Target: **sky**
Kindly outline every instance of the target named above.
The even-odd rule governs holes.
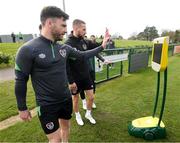
[[[180,4],[180,0],[65,0],[65,11],[70,17],[67,22],[68,26],[67,29],[69,34],[72,29],[72,21],[75,19],[80,19],[86,22],[87,30],[87,36],[92,35],[103,35],[107,26],[111,35],[118,33],[125,38],[127,38],[133,34],[141,32],[145,29],[146,26],[155,26],[159,32],[159,34],[164,30],[175,30],[180,29],[180,9],[179,11]],[[44,6],[54,5],[59,7],[63,10],[63,4],[62,0],[0,0],[0,35],[6,34],[17,33],[30,34],[28,33],[38,34],[39,32],[38,27],[40,23],[40,12]]]

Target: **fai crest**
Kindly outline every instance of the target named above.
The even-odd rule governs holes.
[[[66,50],[64,49],[60,49],[62,50],[59,50],[60,55],[64,57],[65,59],[66,55]]]
[[[84,50],[87,50],[87,46],[88,45],[84,44],[82,46]]]
[[[46,124],[47,129],[52,130],[54,127],[54,123],[52,122],[50,122]]]

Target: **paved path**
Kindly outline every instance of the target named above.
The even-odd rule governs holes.
[[[17,116],[13,116],[0,122],[0,130],[2,130],[14,125],[19,122],[23,122],[22,121],[19,117],[19,115],[15,115]],[[33,118],[36,114],[37,114],[36,109],[35,107],[34,109],[30,111]]]
[[[14,69],[15,68],[9,68],[5,69],[0,69],[0,82],[11,80],[13,80],[15,78]]]

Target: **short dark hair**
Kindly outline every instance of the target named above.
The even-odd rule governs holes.
[[[69,15],[67,14],[59,8],[55,6],[46,6],[48,7],[44,7],[41,12],[40,17],[41,23],[44,24],[47,19],[50,18],[59,18],[63,17],[65,21],[66,20],[69,18]]]
[[[73,26],[83,24],[87,24],[85,22],[79,19],[75,19],[73,22]]]
[[[39,28],[40,32],[42,29],[42,25],[40,23]]]

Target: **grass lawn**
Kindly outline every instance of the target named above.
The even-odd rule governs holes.
[[[22,44],[20,43],[0,43],[0,52],[11,55],[15,55],[18,49]]]
[[[132,40],[115,40],[115,46],[118,47],[122,47],[126,48],[126,47],[141,46],[152,46],[152,42],[148,41]],[[2,52],[6,54],[15,55],[18,49],[22,44],[23,43],[0,43],[0,52]]]
[[[95,109],[93,113],[95,118],[97,121],[97,125],[90,125],[84,117],[85,112],[81,108],[81,113],[86,124],[82,127],[78,126],[75,121],[74,116],[71,121],[71,132],[70,141],[73,142],[121,142],[125,141],[130,142],[140,142],[145,140],[129,136],[127,131],[127,127],[128,123],[134,119],[145,116],[148,116],[152,114],[153,108],[156,89],[156,78],[157,74],[149,68],[148,68],[132,74],[127,74],[121,77],[102,84],[98,85],[97,89],[96,98],[97,109]],[[169,57],[168,80],[167,97],[163,121],[165,123],[167,131],[167,138],[159,140],[156,141],[171,142],[176,142],[180,141],[180,123],[179,118],[180,112],[179,108],[180,102],[180,95],[179,97],[180,89],[180,75],[179,77],[180,69],[179,67],[180,63],[180,55]],[[36,116],[31,122],[25,123],[19,123],[7,129],[0,131],[0,142],[43,142],[47,141]]]
[[[115,47],[119,47],[124,48],[130,47],[134,48],[136,46],[141,46],[139,47],[144,46],[148,46],[152,47],[152,45],[153,45],[151,41],[147,41],[133,40],[115,40]]]
[[[14,115],[18,114],[17,107],[16,108],[16,103],[14,91],[14,81],[8,81],[6,82],[0,83],[0,100],[1,98],[0,103],[0,121],[1,121],[13,115]],[[30,106],[30,109],[34,107],[35,107],[35,98],[30,81],[28,83],[27,100],[27,104],[29,108]]]
[[[23,43],[0,43],[0,52],[10,55],[11,57],[10,63],[8,65],[6,64],[0,64],[0,69],[3,68],[11,67],[14,66],[14,58],[16,53],[18,49],[22,44]],[[118,47],[125,48],[130,47],[135,48],[135,46],[152,46],[152,42],[148,41],[131,40],[130,40],[115,40],[115,46]]]

